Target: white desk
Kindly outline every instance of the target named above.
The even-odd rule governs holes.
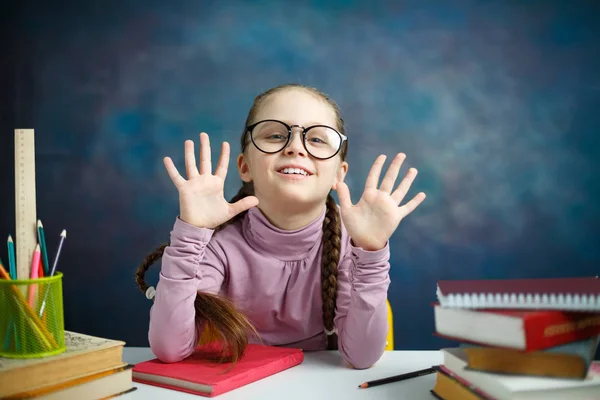
[[[347,400],[360,399],[431,400],[436,399],[430,392],[435,382],[435,373],[403,381],[391,383],[361,390],[358,385],[364,382],[421,369],[442,363],[442,357],[439,351],[387,351],[373,367],[365,370],[354,370],[346,367],[337,351],[324,351],[322,352],[306,352],[303,363],[294,367],[253,383],[216,397],[220,400],[244,400],[261,399],[307,400],[320,399],[330,400],[341,399]],[[133,382],[138,390],[118,398],[124,400],[150,399],[155,400],[165,399],[182,400],[200,399],[204,397]],[[133,364],[155,358],[149,348],[124,347],[124,361]]]

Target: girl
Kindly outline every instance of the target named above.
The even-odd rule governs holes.
[[[299,85],[284,85],[271,89],[256,97],[248,115],[241,139],[242,152],[237,159],[237,167],[244,185],[229,203],[222,194],[229,160],[229,146],[225,141],[214,175],[211,170],[211,155],[208,135],[201,133],[199,170],[196,164],[193,141],[185,141],[186,179],[181,176],[170,158],[163,159],[166,169],[179,193],[180,211],[170,235],[170,242],[151,253],[138,268],[136,279],[141,290],[154,302],[150,312],[149,341],[153,353],[163,362],[175,362],[184,359],[194,351],[204,330],[218,332],[235,361],[249,341],[313,350],[338,349],[345,360],[355,368],[367,368],[376,362],[384,351],[388,328],[386,302],[389,283],[389,239],[402,219],[416,208],[426,197],[421,192],[405,205],[398,207],[418,173],[412,168],[394,191],[394,185],[405,155],[400,153],[394,158],[378,189],[377,185],[385,156],[379,156],[371,168],[362,197],[356,205],[352,204],[348,186],[343,182],[348,168],[346,157],[348,143],[339,109],[333,101],[316,89]],[[156,291],[144,282],[145,271],[162,256],[162,266]],[[340,203],[339,208],[330,193],[332,189],[337,191]]]

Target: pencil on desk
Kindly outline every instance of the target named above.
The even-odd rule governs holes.
[[[428,368],[403,374],[366,382],[359,385],[359,388],[366,388],[380,385],[388,383],[396,382],[418,377],[436,372],[438,370],[434,367]]]
[[[49,273],[50,269],[47,252],[47,248],[45,238],[44,229],[42,223],[40,219],[38,219],[37,224],[38,241],[40,246],[43,263],[44,271],[46,275]]]

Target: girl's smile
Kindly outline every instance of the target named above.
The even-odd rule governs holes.
[[[287,164],[277,169],[277,175],[286,180],[295,182],[298,181],[303,181],[311,177],[314,174],[309,169],[297,164]]]

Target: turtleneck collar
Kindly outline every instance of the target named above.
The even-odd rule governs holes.
[[[260,250],[272,255],[278,259],[286,261],[299,260],[305,258],[305,254],[314,247],[320,245],[322,238],[322,228],[326,209],[314,220],[307,225],[297,230],[285,230],[275,227],[272,223],[271,224],[258,207],[253,207],[247,211],[242,227],[245,239],[255,247]]]

